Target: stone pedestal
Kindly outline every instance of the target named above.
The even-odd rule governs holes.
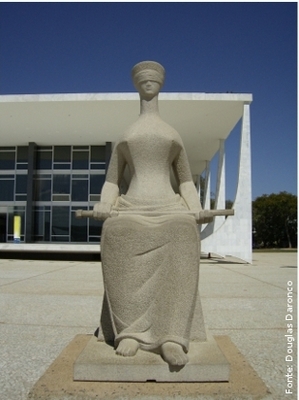
[[[183,367],[174,367],[170,366],[163,360],[159,354],[139,350],[134,357],[122,357],[115,354],[114,348],[103,342],[99,342],[96,337],[92,336],[86,346],[77,359],[74,364],[74,381],[104,381],[127,382],[145,382],[149,381],[164,382],[223,382],[229,380],[230,368],[229,363],[212,336],[208,335],[208,340],[204,342],[191,342],[188,356],[190,361]]]

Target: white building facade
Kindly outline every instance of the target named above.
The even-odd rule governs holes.
[[[77,208],[90,209],[98,201],[113,145],[128,126],[137,119],[139,112],[139,97],[137,93],[94,93],[90,94],[6,95],[0,96],[0,249],[15,244],[14,217],[21,216],[19,241],[25,246],[31,244],[84,244],[95,245],[99,242],[101,225],[97,222],[76,220],[74,214]],[[214,208],[224,209],[226,197],[225,189],[227,180],[231,179],[226,173],[225,145],[227,138],[241,119],[239,168],[236,196],[233,202],[234,217],[216,217],[212,223],[201,227],[202,252],[216,254],[222,256],[231,255],[250,263],[252,248],[251,183],[250,114],[251,94],[161,93],[159,97],[160,116],[180,133],[186,149],[195,183],[200,183],[200,176],[205,175],[202,203],[204,208],[210,209],[211,175],[210,164],[213,157],[218,156],[218,166]]]

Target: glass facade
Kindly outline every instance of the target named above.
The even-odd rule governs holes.
[[[77,219],[74,212],[78,209],[90,210],[99,200],[102,187],[105,180],[107,149],[110,152],[110,146],[50,146],[36,147],[34,174],[29,174],[29,146],[0,147],[0,242],[14,242],[14,216],[21,216],[21,242],[26,242],[26,218],[29,206],[33,216],[32,242],[77,243],[95,243],[100,241],[101,227],[101,222],[90,219]],[[33,184],[33,194],[29,196],[28,191],[30,178]]]

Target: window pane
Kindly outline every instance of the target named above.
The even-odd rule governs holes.
[[[79,219],[75,217],[75,213],[73,212],[72,211],[71,231],[71,242],[87,242],[87,218],[83,218]]]
[[[8,151],[4,152],[0,151],[0,170],[8,170],[15,169],[15,152],[13,151]]]
[[[72,201],[88,201],[88,181],[86,180],[73,180],[72,183]]]
[[[27,175],[16,175],[16,193],[20,193],[24,194],[27,193]]]
[[[0,180],[0,201],[13,201],[14,195],[14,180]]]
[[[36,181],[36,201],[50,201],[51,199],[51,180],[43,179],[39,179],[37,180]]]
[[[105,175],[90,175],[90,193],[93,194],[100,194],[105,180]]]
[[[42,241],[49,242],[50,240],[50,212],[48,211],[44,211],[44,207],[42,207],[36,208],[39,211],[35,211],[34,226],[34,230],[35,234],[34,237],[36,241]]]
[[[18,146],[17,149],[17,162],[27,163],[28,161],[28,146]]]
[[[19,163],[21,164],[17,164],[17,169],[20,170],[27,170],[28,168],[28,163]]]
[[[38,151],[37,156],[37,169],[52,169],[52,151]]]
[[[53,194],[69,194],[70,192],[70,175],[54,175],[53,178]]]
[[[34,236],[35,240],[44,240],[44,225],[45,227],[44,220],[44,212],[42,211],[35,211],[34,216]]]
[[[72,168],[75,169],[88,169],[89,156],[89,152],[85,151],[74,151],[73,154],[73,163]]]
[[[69,242],[69,236],[52,236],[52,242]]]
[[[105,162],[105,156],[106,158],[105,152],[106,146],[91,146],[91,162],[98,162],[102,161]]]
[[[67,206],[53,206],[52,211],[52,235],[69,235],[69,218],[70,208]]]
[[[89,235],[92,236],[98,236],[98,238],[101,234],[102,226],[102,221],[94,220],[96,219],[89,218]]]
[[[70,162],[71,160],[71,147],[69,146],[54,146],[54,162]]]
[[[70,170],[71,168],[71,164],[69,163],[57,163],[53,165],[53,168],[57,170]]]
[[[103,163],[94,163],[90,164],[90,169],[95,170],[105,170],[106,168],[106,163],[102,162]]]

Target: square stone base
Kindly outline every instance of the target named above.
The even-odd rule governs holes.
[[[228,382],[171,382],[167,383],[151,382],[103,382],[73,381],[73,374],[74,364],[90,340],[91,335],[77,335],[53,362],[32,388],[26,399],[31,400],[126,400],[130,399],[139,400],[184,400],[206,399],[221,400],[230,400],[234,399],[243,400],[269,400],[273,399],[266,386],[235,346],[230,340],[228,336],[218,336],[214,338],[230,364],[230,376]]]
[[[74,367],[74,381],[100,381],[131,382],[145,382],[150,381],[157,382],[221,382],[229,380],[230,365],[212,336],[209,336],[207,342],[191,342],[188,354],[189,361],[184,367],[170,366],[164,361],[160,355],[151,352],[139,350],[134,357],[124,357],[116,355],[114,348],[103,342],[97,341],[96,336],[91,338],[84,349],[75,362]]]

